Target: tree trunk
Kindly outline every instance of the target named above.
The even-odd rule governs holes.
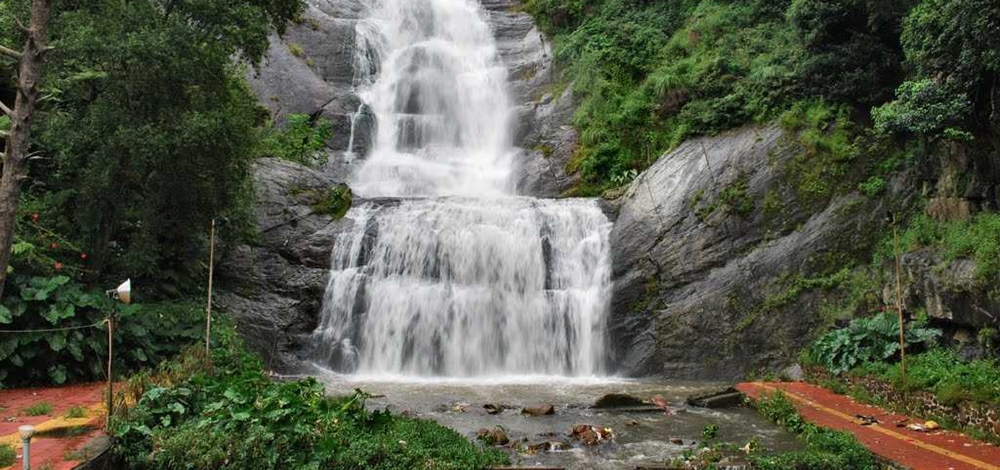
[[[31,8],[31,20],[26,32],[27,37],[20,61],[15,105],[10,114],[11,126],[4,151],[2,174],[0,178],[0,298],[2,295],[10,259],[22,182],[26,177],[30,145],[30,129],[39,94],[38,89],[44,56],[47,49],[46,38],[52,0],[33,0]]]

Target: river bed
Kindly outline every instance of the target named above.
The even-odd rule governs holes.
[[[702,431],[709,423],[719,426],[715,442],[726,442],[742,446],[754,437],[765,452],[790,451],[801,447],[796,438],[745,406],[714,410],[691,407],[684,403],[685,397],[717,389],[726,385],[717,383],[597,378],[510,377],[501,379],[415,379],[411,377],[338,375],[333,373],[317,377],[331,395],[349,394],[356,388],[378,396],[369,400],[367,406],[371,409],[385,409],[436,421],[474,440],[478,429],[502,426],[512,440],[534,444],[549,441],[559,441],[572,444],[569,450],[528,455],[507,448],[513,464],[528,466],[540,465],[561,466],[566,468],[611,469],[632,468],[639,464],[660,464],[689,450],[702,447]],[[656,411],[593,409],[590,405],[607,393],[623,393],[646,399],[659,395],[666,399],[673,411],[670,415]],[[614,433],[613,442],[590,448],[570,438],[571,429],[579,423],[611,428]],[[531,418],[520,413],[523,406],[554,404],[556,414]],[[483,408],[484,404],[505,405],[513,408],[492,416]]]

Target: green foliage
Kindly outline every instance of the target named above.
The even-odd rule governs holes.
[[[104,378],[107,349],[106,326],[88,327],[102,322],[111,311],[112,304],[99,289],[89,288],[63,275],[39,276],[15,273],[8,281],[3,303],[0,307],[0,322],[4,329],[18,330],[63,329],[59,331],[28,332],[0,337],[0,384],[11,386],[58,384]],[[116,366],[119,370],[131,370],[153,364],[176,353],[182,345],[202,336],[202,306],[189,303],[148,303],[118,307],[115,338]]]
[[[948,85],[929,79],[917,81],[906,81],[896,91],[896,100],[874,109],[872,113],[875,123],[875,127],[879,132],[934,137],[942,136],[955,138],[962,136],[972,138],[969,134],[955,128],[962,124],[969,111],[969,104],[964,92],[951,89]]]
[[[710,440],[715,438],[718,432],[718,424],[710,423],[705,426],[702,431],[701,434],[703,440]]]
[[[5,443],[0,445],[0,467],[7,467],[12,465],[15,463],[17,456],[15,449],[10,445]]]
[[[87,413],[86,409],[81,406],[74,406],[69,408],[64,416],[69,419],[73,419],[82,418],[86,417]]]
[[[899,352],[899,322],[896,313],[888,312],[869,318],[859,318],[852,320],[847,327],[829,332],[817,339],[810,347],[810,354],[814,362],[823,366],[834,374],[839,374],[869,362],[884,361],[893,357]],[[910,324],[905,329],[907,346],[923,343],[934,339],[941,335],[941,331]]]
[[[907,356],[906,373],[906,390],[928,390],[934,392],[944,404],[953,405],[963,401],[969,401],[996,404],[1000,404],[1000,362],[993,358],[968,361],[964,360],[953,350],[945,348],[935,348],[923,353]],[[901,387],[903,386],[899,364],[879,364],[864,366],[863,371],[888,380]]]
[[[51,414],[53,407],[50,403],[46,402],[40,402],[32,405],[28,407],[24,410],[25,415],[30,416],[39,416]]]
[[[823,428],[807,422],[802,418],[786,395],[779,391],[773,394],[761,396],[754,404],[759,412],[798,436],[806,442],[806,449],[799,452],[792,452],[775,455],[764,455],[752,456],[754,468],[773,470],[783,470],[792,468],[802,470],[875,469],[879,468],[871,452],[860,443],[850,433]]]
[[[350,397],[332,398],[325,396],[321,385],[313,379],[290,382],[272,382],[262,371],[262,364],[246,352],[231,332],[224,343],[214,350],[210,360],[196,355],[197,369],[189,369],[183,356],[175,365],[164,366],[164,371],[181,370],[181,374],[172,373],[171,383],[149,386],[135,405],[115,421],[111,430],[115,440],[113,451],[122,464],[135,469],[184,468],[274,468],[413,469],[476,469],[506,461],[506,457],[495,450],[482,451],[462,436],[433,422],[389,415],[387,411],[369,412],[364,405],[367,394],[358,391]]]
[[[119,272],[152,286],[163,286],[163,296],[173,296],[180,290],[191,294],[201,277],[207,227],[212,218],[228,218],[222,238],[234,242],[250,229],[251,165],[257,150],[262,113],[244,81],[246,64],[257,64],[268,46],[268,33],[279,30],[305,6],[301,0],[243,0],[227,2],[196,0],[177,2],[97,0],[85,2],[56,2],[49,32],[54,48],[49,54],[33,146],[48,157],[32,164],[25,197],[57,233],[68,233],[90,255],[86,263],[88,280],[117,280]]]
[[[976,215],[970,221],[958,221],[940,222],[922,214],[913,218],[908,227],[899,234],[901,248],[904,252],[930,248],[943,255],[945,262],[959,258],[968,258],[975,261],[979,278],[984,282],[989,282],[1000,274],[1000,214],[985,212]],[[893,259],[893,241],[890,237],[883,241],[876,255],[877,259]]]
[[[797,102],[787,111],[781,114],[779,121],[785,130],[797,134],[802,150],[796,154],[795,160],[784,169],[785,176],[804,200],[822,199],[830,195],[847,173],[851,163],[860,154],[855,138],[855,127],[850,118],[850,109],[845,106],[831,105],[823,101]]]
[[[324,194],[321,197],[313,206],[313,211],[318,214],[323,214],[330,215],[337,219],[342,218],[351,207],[353,200],[353,193],[347,185],[342,184],[334,186]]]
[[[325,119],[313,120],[309,115],[301,114],[292,114],[287,117],[287,122],[281,127],[268,127],[264,132],[261,151],[263,155],[282,159],[306,165],[315,165],[323,163],[325,155],[322,151],[325,147],[325,143],[332,135],[332,124]]]

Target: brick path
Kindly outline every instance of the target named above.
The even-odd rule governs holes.
[[[858,403],[849,397],[837,394],[817,386],[801,382],[763,383],[740,383],[736,388],[755,400],[763,393],[770,394],[780,390],[788,396],[804,418],[809,421],[824,427],[851,432],[864,445],[876,454],[915,470],[1000,470],[1000,448],[974,439],[957,432],[941,430],[929,432],[920,432],[909,429],[905,426],[912,423],[922,423],[922,420],[892,413],[877,407]],[[856,415],[873,416],[878,420],[878,424],[862,425]]]
[[[36,435],[31,442],[31,461],[33,469],[48,463],[53,470],[70,470],[80,463],[72,453],[82,447],[89,439],[102,434],[105,417],[104,396],[105,384],[96,383],[53,388],[0,390],[0,442],[14,446],[18,454],[18,459],[10,469],[20,469],[22,465],[21,456],[21,442],[16,429],[22,425],[30,424],[36,426]],[[52,405],[52,412],[41,416],[27,416],[24,409],[42,402]],[[66,413],[73,407],[85,408],[85,416],[80,418],[66,418]]]

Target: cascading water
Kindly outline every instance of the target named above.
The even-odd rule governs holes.
[[[336,239],[320,325],[314,334],[316,362],[343,372],[415,376],[596,375],[604,373],[605,321],[610,289],[609,222],[594,200],[549,200],[515,196],[509,178],[518,152],[510,140],[512,109],[506,86],[507,74],[480,6],[473,0],[371,0],[368,17],[357,26],[356,88],[376,122],[373,148],[351,184],[357,195],[368,199],[348,212],[354,228]]]

